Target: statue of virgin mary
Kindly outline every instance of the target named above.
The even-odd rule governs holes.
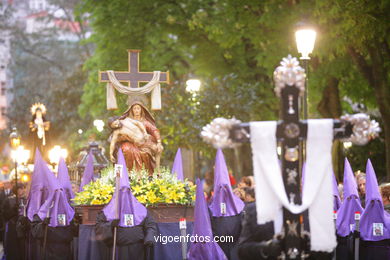
[[[50,128],[50,122],[45,118],[46,112],[46,108],[44,104],[40,103],[36,103],[31,106],[31,110],[32,118],[29,123],[31,142],[31,147],[33,154],[32,161],[35,157],[35,152],[37,147],[45,158],[47,156],[46,152],[46,148],[48,147],[49,140],[48,136],[48,132]]]
[[[108,124],[113,131],[111,138],[110,153],[111,161],[116,162],[117,158],[116,155],[119,147],[122,149],[125,159],[127,167],[130,170],[134,169],[137,170],[144,168],[151,174],[153,173],[154,169],[159,167],[160,157],[163,150],[160,133],[155,124],[155,120],[146,107],[141,101],[134,101],[129,106],[127,110],[119,117],[110,119]]]

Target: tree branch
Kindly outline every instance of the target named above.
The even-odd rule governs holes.
[[[375,79],[373,75],[372,68],[373,67],[369,66],[363,56],[356,51],[353,47],[349,46],[347,49],[348,52],[358,67],[358,68],[365,77],[369,83],[369,84],[374,85],[375,85]]]

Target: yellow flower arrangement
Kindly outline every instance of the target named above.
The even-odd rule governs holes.
[[[75,198],[73,200],[74,204],[79,205],[98,205],[107,204],[110,200],[115,189],[113,185],[109,183],[104,183],[101,179],[97,179],[97,180],[88,184],[83,187],[83,191],[80,192],[76,194]]]
[[[144,170],[138,172],[132,171],[130,173],[130,184],[132,192],[139,202],[145,205],[155,205],[163,203],[168,204],[174,204],[189,205],[194,203],[195,197],[195,185],[186,179],[184,182],[178,180],[175,175],[172,175],[168,169],[162,168],[159,173],[154,173],[153,176],[149,176],[148,172]],[[72,202],[77,205],[99,205],[106,204],[110,201],[115,189],[115,182],[112,176],[113,167],[109,167],[104,170],[101,178],[84,186],[83,192],[78,192]]]

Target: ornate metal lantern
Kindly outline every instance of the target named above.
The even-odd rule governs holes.
[[[100,171],[104,168],[108,166],[109,162],[105,155],[104,156],[103,150],[98,144],[97,142],[90,142],[88,147],[81,151],[78,158],[75,171],[72,171],[73,175],[72,173],[71,179],[74,181],[80,182],[83,173],[87,163],[87,158],[90,151],[92,152],[94,165],[94,173],[95,175],[99,175]]]

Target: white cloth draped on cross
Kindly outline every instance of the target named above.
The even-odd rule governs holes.
[[[107,84],[107,109],[110,110],[118,108],[116,99],[115,94],[115,89],[120,93],[128,95],[129,97],[133,95],[141,95],[151,93],[151,110],[161,110],[161,98],[160,75],[160,71],[154,71],[152,80],[147,83],[147,84],[143,86],[138,88],[134,88],[127,86],[121,84],[116,77],[114,71],[108,69],[107,73],[109,80]]]
[[[290,203],[285,190],[280,167],[277,155],[277,141],[276,136],[277,122],[273,121],[259,122],[253,122],[250,124],[251,142],[256,190],[257,219],[259,224],[277,220],[278,216],[283,206],[291,212],[297,215],[309,208],[309,219],[311,238],[311,250],[316,251],[325,251],[330,252],[335,248],[336,244],[335,228],[332,215],[333,211],[332,188],[331,179],[332,169],[331,152],[333,136],[333,120],[329,119],[317,119],[313,120],[308,120],[307,153],[305,179],[305,184],[303,189],[302,205],[298,205]],[[288,235],[288,230],[284,233]]]

